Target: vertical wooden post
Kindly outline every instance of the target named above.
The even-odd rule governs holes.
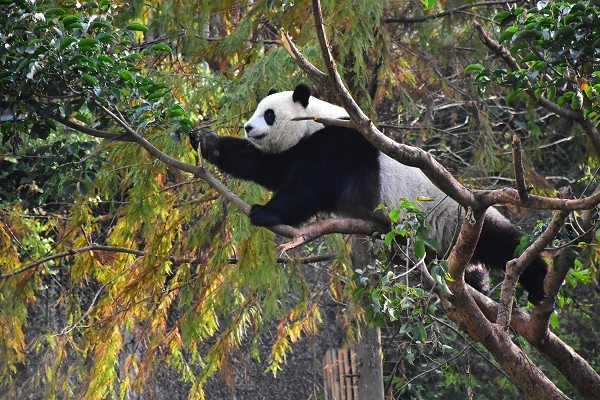
[[[378,327],[372,327],[365,324],[361,324],[360,329],[360,336],[357,343],[358,382],[357,381],[358,393],[361,399],[370,400],[384,400],[383,369],[380,331]],[[353,268],[366,269],[371,261],[369,254],[369,238],[358,235],[353,235],[351,239],[352,255],[352,260]]]

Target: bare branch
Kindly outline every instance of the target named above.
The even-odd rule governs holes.
[[[318,221],[309,225],[294,230],[291,235],[282,234],[293,239],[279,246],[279,249],[284,253],[289,250],[298,247],[326,234],[333,233],[358,234],[371,235],[376,232],[384,232],[389,229],[386,225],[369,220],[365,220],[348,218],[333,218]],[[280,225],[272,227],[279,229]],[[274,233],[277,230],[273,229]]]
[[[335,126],[347,128],[354,129],[355,127],[353,123],[347,119],[330,118],[324,117],[317,116],[313,117],[294,117],[289,120],[294,121],[311,120],[320,123],[326,126]]]
[[[567,245],[554,257],[552,266],[545,280],[545,291],[548,297],[542,301],[538,306],[533,309],[531,316],[531,325],[530,330],[531,334],[534,339],[541,340],[545,335],[549,328],[549,320],[554,310],[557,295],[563,283],[566,276],[573,264],[577,254]],[[594,229],[594,225],[591,220],[595,214],[592,210],[581,213],[586,230],[576,241],[591,241],[592,233]]]
[[[475,190],[474,193],[477,198],[480,199],[483,205],[487,206],[495,204],[510,204],[524,206],[532,209],[553,210],[582,210],[594,208],[600,201],[600,189],[595,192],[590,196],[577,199],[572,199],[552,198],[529,194],[529,199],[526,205],[522,202],[517,190],[510,188],[504,188],[495,190]]]
[[[309,62],[306,59],[302,54],[297,48],[287,33],[281,28],[281,42],[290,55],[298,64],[312,79],[323,87],[329,86],[329,77]]]
[[[513,135],[512,145],[512,149],[513,163],[516,183],[519,196],[522,202],[525,204],[529,201],[529,192],[526,186],[522,161],[522,152],[521,141],[517,135]]]
[[[143,251],[127,248],[112,246],[92,245],[89,246],[73,249],[63,252],[54,254],[37,260],[13,271],[0,275],[0,279],[5,279],[17,275],[42,264],[50,261],[75,255],[76,254],[91,251],[99,251],[118,252],[131,254],[139,256],[146,255]]]
[[[74,130],[96,137],[110,140],[130,142],[134,141],[125,133],[119,134],[99,130],[78,124],[63,117],[59,116],[53,116],[52,119]]]
[[[545,330],[542,338],[532,335],[530,316],[521,309],[514,309],[510,323],[511,328],[524,338],[549,360],[552,365],[566,377],[571,385],[587,400],[595,400],[600,390],[600,375],[591,367],[587,361],[548,329]],[[498,313],[498,304],[486,296],[469,287],[470,294],[475,300],[478,306],[485,314],[490,321],[494,322]],[[538,398],[544,398],[540,393]]]
[[[460,288],[465,285],[464,278],[464,272],[472,257],[483,226],[485,215],[485,210],[481,210],[475,213],[471,210],[468,210],[460,230],[457,240],[450,253],[447,260],[448,266],[448,271],[453,280],[451,287],[453,291],[458,287]]]

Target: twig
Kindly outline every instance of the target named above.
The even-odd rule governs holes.
[[[112,246],[92,245],[75,249],[71,249],[66,251],[42,258],[35,261],[13,271],[0,275],[0,279],[5,279],[17,275],[26,271],[39,265],[53,260],[75,255],[76,254],[91,251],[104,251],[128,253],[139,256],[145,255],[145,252],[138,250],[127,248]]]
[[[434,19],[438,19],[443,17],[450,16],[463,10],[472,8],[488,6],[503,5],[520,2],[523,0],[509,0],[507,1],[484,1],[484,2],[468,4],[456,7],[455,8],[434,14],[417,17],[397,17],[385,19],[383,23],[418,23],[423,22]]]
[[[522,161],[522,152],[521,141],[517,135],[513,135],[512,145],[512,149],[513,163],[516,183],[519,196],[523,204],[527,204],[529,200],[529,192],[527,189],[524,175],[524,171]]]
[[[282,28],[281,30],[281,42],[284,47],[290,55],[307,74],[316,82],[321,86],[325,87],[329,86],[329,77],[305,59],[305,58],[302,54],[297,48],[289,36]]]
[[[98,251],[109,252],[115,252],[131,254],[143,257],[147,255],[147,252],[135,249],[113,246],[95,245],[85,246],[80,248],[72,249],[41,258],[22,267],[4,274],[0,275],[0,279],[6,279],[17,275],[50,261],[76,255],[81,253]],[[324,254],[302,257],[298,257],[297,260],[300,264],[315,263],[329,260],[335,257],[336,253],[324,253]],[[191,257],[169,257],[169,260],[176,263],[192,263],[197,262],[197,258]],[[278,257],[276,261],[279,263],[284,263],[291,259],[288,257]],[[238,258],[230,258],[226,261],[230,264],[237,264]]]

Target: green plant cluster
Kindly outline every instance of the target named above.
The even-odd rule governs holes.
[[[481,93],[491,84],[507,86],[510,90],[506,98],[507,103],[523,91],[533,92],[536,98],[544,97],[560,106],[567,106],[574,110],[581,110],[583,117],[590,118],[597,126],[600,120],[600,7],[596,1],[552,1],[545,0],[536,2],[533,8],[516,7],[511,10],[498,13],[495,18],[502,29],[498,41],[507,47],[510,54],[518,64],[518,68],[504,68],[484,67],[479,64],[472,64],[465,69],[479,71],[475,78]]]
[[[169,127],[173,130],[188,131],[192,125],[180,104],[167,96],[171,89],[166,83],[141,73],[145,56],[157,56],[171,51],[170,47],[161,43],[155,43],[142,49],[137,44],[140,37],[148,28],[138,23],[131,23],[123,30],[112,25],[116,12],[116,6],[108,0],[90,1],[83,3],[63,2],[58,5],[49,0],[33,1],[5,1],[0,6],[2,16],[0,38],[3,44],[0,50],[0,108],[2,112],[1,132],[5,143],[17,132],[29,131],[33,138],[46,139],[56,127],[56,116],[68,118],[72,116],[86,125],[101,129],[109,124],[106,117],[100,119],[97,109],[100,104],[113,107],[124,106],[122,111],[135,129],[144,129],[149,126]]]

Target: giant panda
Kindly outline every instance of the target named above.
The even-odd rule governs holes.
[[[258,226],[269,226],[278,224],[299,225],[320,212],[358,218],[377,219],[383,216],[374,212],[379,203],[394,209],[402,198],[420,202],[421,209],[426,212],[431,226],[430,236],[438,242],[442,254],[452,245],[461,219],[461,207],[429,181],[420,169],[403,165],[377,149],[356,130],[348,128],[322,125],[306,117],[348,118],[346,111],[342,108],[311,96],[311,89],[302,83],[292,91],[277,92],[273,90],[259,103],[253,115],[244,125],[245,138],[219,136],[196,129],[190,132],[191,145],[196,149],[200,147],[202,157],[223,171],[239,178],[252,181],[274,192],[270,201],[264,205],[253,205],[249,216],[252,223]],[[521,236],[518,230],[493,207],[486,212],[482,231],[470,264],[502,269],[513,256]],[[545,297],[543,283],[548,268],[545,262],[539,255],[521,275],[520,282],[532,303],[538,303]],[[478,272],[465,275],[466,281],[480,291],[485,287],[484,277]]]

